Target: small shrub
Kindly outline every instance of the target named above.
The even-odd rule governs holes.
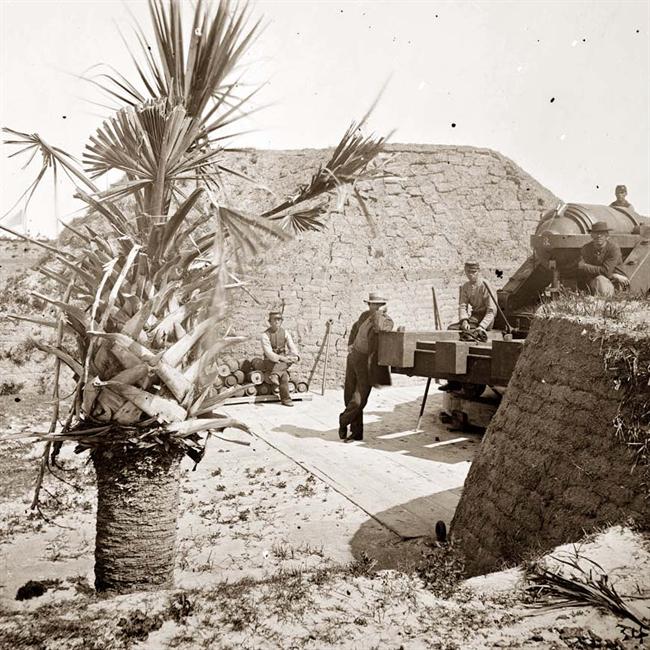
[[[162,616],[158,614],[151,616],[140,610],[136,610],[130,613],[129,617],[123,617],[118,620],[118,637],[140,641],[146,640],[150,632],[160,629],[164,621]]]
[[[346,565],[346,572],[350,574],[353,577],[372,577],[375,573],[375,568],[377,561],[369,556],[366,552],[362,552],[358,558]]]
[[[172,619],[177,623],[182,623],[186,618],[194,613],[195,607],[194,601],[184,592],[179,592],[171,595],[167,607],[168,618]]]
[[[422,580],[425,587],[435,595],[442,598],[449,598],[458,588],[460,581],[464,578],[465,566],[463,558],[456,550],[452,544],[442,546],[432,547],[423,554],[423,559],[416,569],[416,573]]]
[[[20,392],[24,387],[24,382],[16,382],[12,380],[8,380],[0,382],[0,396],[10,395],[14,395]]]

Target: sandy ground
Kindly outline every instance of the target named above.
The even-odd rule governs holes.
[[[66,472],[60,472],[70,484],[48,478],[44,510],[49,522],[30,512],[30,485],[38,464],[38,449],[23,443],[4,443],[0,451],[0,647],[14,648],[434,648],[534,647],[539,648],[641,648],[633,623],[591,606],[540,610],[528,591],[520,567],[458,583],[452,554],[426,538],[404,542],[347,497],[258,437],[248,447],[214,440],[195,472],[188,460],[183,471],[175,590],[102,599],[93,594],[94,495],[92,467],[69,447],[64,453]],[[566,546],[550,555],[592,558],[641,616],[649,617],[650,553],[647,540],[627,528],[612,528],[576,547]],[[18,404],[3,397],[0,431],[16,431],[30,426],[47,427],[48,404]],[[26,601],[13,600],[17,589],[28,580],[51,580],[45,595]],[[408,418],[417,417],[418,402],[407,393],[392,406]],[[263,416],[280,429],[288,414],[278,405],[267,405]],[[387,395],[377,394],[368,409],[386,413]],[[435,407],[425,414],[429,427],[435,427]],[[412,445],[422,449],[427,442],[410,435]],[[385,429],[390,413],[376,417]],[[426,453],[440,453],[444,447],[426,447]],[[396,452],[402,452],[407,438],[401,438]],[[595,575],[601,571],[582,558]],[[323,440],[331,434],[321,426]]]

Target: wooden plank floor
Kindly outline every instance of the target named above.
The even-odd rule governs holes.
[[[295,402],[292,409],[276,403],[230,406],[223,410],[246,422],[255,434],[324,481],[374,518],[403,538],[432,535],[437,520],[451,521],[473,456],[480,442],[480,434],[451,432],[438,421],[443,395],[432,386],[420,431],[414,431],[425,383],[413,385],[374,390],[366,409],[364,442],[343,443],[338,437],[338,414],[342,407],[342,391],[327,391],[325,396],[314,395],[311,402]]]

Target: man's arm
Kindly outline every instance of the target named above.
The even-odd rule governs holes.
[[[265,331],[260,338],[261,343],[264,357],[272,362],[276,363],[280,360],[280,356],[273,351],[270,340],[268,335]]]
[[[285,331],[286,342],[288,351],[288,356],[295,357],[294,362],[298,362],[300,360],[300,356],[297,347],[294,342],[289,332]]]
[[[386,312],[381,310],[377,310],[374,315],[374,320],[373,325],[376,332],[385,331],[392,331],[394,326],[394,322]]]
[[[470,316],[468,309],[469,303],[469,298],[465,289],[465,285],[461,285],[459,288],[459,321],[468,320]]]
[[[483,289],[485,294],[485,298],[487,303],[486,308],[486,312],[478,327],[484,330],[489,329],[493,325],[496,313],[496,306],[490,295],[490,292],[495,293],[485,280],[483,280]]]

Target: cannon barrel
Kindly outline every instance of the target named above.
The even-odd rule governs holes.
[[[648,221],[630,209],[596,205],[568,203],[559,210],[551,210],[544,214],[535,232],[531,237],[531,246],[538,257],[545,258],[549,250],[578,249],[590,241],[589,233],[594,223],[601,221],[607,223],[611,230],[611,234],[622,249],[631,249],[636,243],[641,226]]]
[[[568,203],[561,211],[551,210],[544,214],[536,230],[536,236],[545,232],[565,235],[588,234],[596,221],[605,221],[614,233],[627,234],[637,232],[642,218],[633,211],[628,209],[600,205],[580,204]]]

